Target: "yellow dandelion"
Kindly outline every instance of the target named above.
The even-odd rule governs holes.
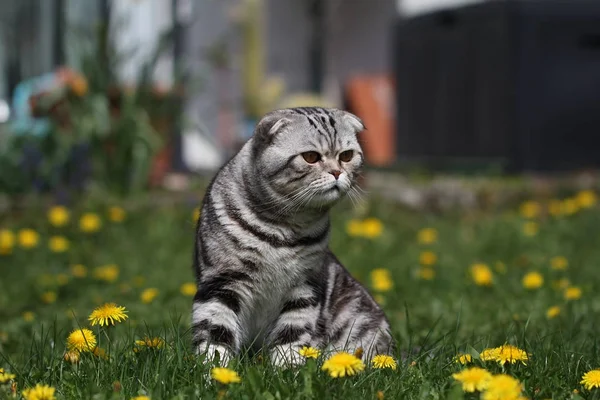
[[[454,362],[459,363],[463,365],[465,365],[472,362],[472,357],[470,354],[464,353],[463,353],[456,355],[454,358]]]
[[[462,388],[464,392],[469,392],[482,391],[486,389],[489,382],[492,376],[491,373],[484,369],[476,367],[471,367],[473,368],[466,369],[452,375],[454,379],[462,384]]]
[[[87,276],[87,269],[84,265],[80,264],[76,264],[76,265],[71,266],[70,270],[72,275],[77,278],[83,278]]]
[[[22,394],[25,400],[55,400],[56,398],[54,395],[56,389],[48,385],[40,384],[36,384],[36,387],[30,388],[23,390]]]
[[[41,296],[41,300],[46,304],[51,304],[55,302],[57,298],[57,293],[53,291],[46,291],[48,292],[44,292]]]
[[[523,225],[522,230],[524,235],[530,237],[536,236],[539,230],[539,226],[536,222],[530,221],[523,223]]]
[[[335,378],[355,375],[356,374],[364,370],[365,366],[361,360],[355,356],[346,352],[340,352],[333,355],[323,363],[322,370],[327,371],[331,377]]]
[[[201,211],[200,207],[196,207],[193,211],[192,213],[192,217],[194,224],[195,222],[196,224],[200,217]]]
[[[483,350],[480,354],[480,359],[483,361],[497,361],[498,358],[499,348],[488,348]]]
[[[505,364],[507,363],[514,364],[520,361],[521,363],[525,365],[529,358],[528,354],[523,350],[515,346],[509,344],[505,344],[499,347],[496,356],[496,360],[501,364]]]
[[[18,241],[20,246],[25,249],[29,249],[33,248],[37,246],[39,241],[39,234],[35,230],[29,229],[23,229],[18,232]]]
[[[433,268],[427,267],[421,267],[417,272],[418,277],[424,280],[433,280],[435,277],[436,272]]]
[[[528,273],[523,277],[522,282],[523,287],[530,290],[539,288],[543,285],[544,281],[543,275],[538,272],[533,271]]]
[[[152,338],[146,337],[142,340],[135,340],[134,352],[138,352],[144,349],[161,349],[165,346],[165,342],[162,338],[156,337]]]
[[[563,208],[561,200],[553,199],[549,201],[548,206],[548,213],[554,217],[557,217],[563,214]]]
[[[557,290],[562,290],[567,288],[568,286],[569,288],[570,283],[569,279],[565,278],[561,278],[561,279],[553,281],[552,284],[553,288]]]
[[[298,350],[299,355],[300,355],[305,358],[311,358],[315,359],[319,357],[321,351],[313,347],[305,346]]]
[[[555,256],[550,260],[551,268],[554,270],[565,270],[568,266],[568,261],[565,257],[561,256]]]
[[[55,227],[62,227],[68,224],[70,218],[70,214],[67,208],[63,206],[55,206],[50,208],[47,214],[47,217],[51,225]]]
[[[382,292],[386,292],[392,289],[394,285],[391,276],[390,271],[386,269],[382,268],[378,268],[371,271],[370,275],[372,286],[375,291]]]
[[[0,255],[6,255],[11,253],[14,247],[15,243],[15,237],[14,233],[10,230],[6,229],[0,229]]]
[[[471,266],[471,276],[476,285],[483,286],[488,286],[492,285],[493,281],[493,274],[489,267],[485,264],[479,263],[480,264],[475,264]]]
[[[371,360],[373,368],[382,369],[388,368],[394,370],[398,369],[397,368],[397,364],[396,362],[391,356],[387,355],[377,355]]]
[[[379,400],[384,400],[385,396],[383,391],[379,390],[380,391],[377,391],[376,395],[376,399]]]
[[[420,244],[432,244],[436,242],[438,237],[438,233],[436,229],[432,228],[422,228],[417,234],[417,239]]]
[[[81,216],[79,223],[79,227],[82,232],[90,233],[97,232],[100,228],[102,223],[100,218],[97,214],[93,213],[86,213]]]
[[[114,206],[109,208],[108,212],[108,216],[109,220],[116,223],[120,223],[124,221],[126,217],[126,213],[124,209],[120,207]]]
[[[571,286],[571,287],[566,288],[564,292],[564,298],[567,300],[576,300],[580,299],[582,295],[582,291],[581,288],[575,286]]]
[[[67,274],[63,273],[60,273],[55,276],[56,282],[59,286],[65,286],[69,281],[69,277]]]
[[[548,308],[546,312],[546,316],[548,319],[552,319],[558,316],[561,312],[561,308],[558,306],[553,306],[549,308]]]
[[[69,350],[64,353],[63,359],[67,362],[74,364],[78,363],[80,360],[80,354],[78,351],[74,350]]]
[[[105,349],[104,349],[100,347],[95,347],[92,353],[95,357],[100,358],[106,360],[108,359],[107,353],[106,353]]]
[[[539,216],[541,211],[541,206],[538,202],[534,201],[527,201],[523,203],[522,203],[520,207],[520,212],[523,217],[527,219],[533,219]]]
[[[197,287],[196,283],[192,282],[181,284],[180,291],[184,296],[192,296],[196,295]]]
[[[83,352],[88,351],[92,351],[96,346],[97,341],[95,336],[93,332],[87,328],[83,328],[74,330],[67,338],[67,346],[68,350],[75,351]]]
[[[116,281],[119,275],[119,267],[114,264],[110,264],[104,266],[96,267],[93,272],[94,278],[110,283]]]
[[[488,382],[486,388],[481,397],[482,400],[519,400],[523,399],[522,394],[522,384],[516,379],[511,376],[503,374],[491,376]]]
[[[143,290],[140,296],[141,301],[145,304],[149,304],[150,303],[158,296],[159,292],[160,291],[156,288],[148,288],[144,290]]]
[[[597,197],[595,193],[593,191],[589,190],[585,190],[578,192],[575,198],[580,208],[590,208],[594,206],[597,202]]]
[[[119,306],[114,303],[107,303],[98,307],[92,311],[88,318],[92,326],[98,325],[103,326],[111,326],[126,320],[128,318],[127,314],[127,310],[123,306]]]
[[[582,379],[580,383],[583,384],[586,389],[589,390],[600,387],[600,369],[596,369],[586,372],[582,377]]]
[[[3,368],[0,368],[0,383],[3,384],[15,379],[16,376],[17,375],[6,372]]]
[[[241,382],[241,378],[239,376],[236,371],[226,368],[213,368],[211,371],[211,377],[218,382],[225,385],[233,383],[237,383]]]
[[[362,222],[363,236],[372,239],[381,236],[383,229],[383,224],[379,219],[375,218],[367,218]]]
[[[26,312],[23,312],[22,316],[24,320],[24,321],[28,322],[32,322],[35,318],[35,314],[33,312],[29,311],[24,311]]]
[[[151,398],[147,396],[143,395],[141,396],[137,396],[130,399],[132,400],[151,400]]]
[[[562,205],[562,212],[567,215],[572,215],[578,212],[579,210],[579,204],[575,198],[568,198],[563,200]]]
[[[69,244],[70,246],[69,240],[63,236],[53,236],[49,238],[48,246],[49,248],[52,252],[57,253],[61,253],[66,252],[69,248]]]
[[[420,255],[419,260],[421,265],[426,266],[430,266],[434,265],[437,261],[437,256],[434,252],[430,251],[423,251]]]
[[[373,295],[373,299],[380,305],[384,305],[386,304],[386,300],[384,296],[381,294],[377,293]]]
[[[346,231],[349,236],[355,237],[362,236],[362,230],[363,232],[362,225],[362,221],[355,219],[351,219],[353,220],[348,221],[346,225]]]

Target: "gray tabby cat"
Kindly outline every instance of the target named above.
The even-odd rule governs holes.
[[[365,128],[356,116],[342,110],[317,108],[294,108],[274,111],[266,115],[257,125],[253,136],[243,147],[217,174],[206,193],[197,230],[194,260],[198,289],[193,306],[193,340],[196,351],[212,359],[217,351],[223,364],[245,347],[269,348],[271,361],[276,365],[295,365],[304,361],[297,351],[304,346],[351,351],[361,347],[367,360],[376,354],[389,354],[394,347],[385,315],[363,286],[353,279],[328,248],[329,223],[328,210],[353,187],[364,157],[355,135]]]

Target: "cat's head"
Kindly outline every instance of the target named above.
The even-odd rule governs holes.
[[[295,108],[274,111],[264,116],[257,125],[254,133],[252,148],[255,170],[263,185],[291,202],[298,203],[298,207],[326,207],[332,205],[351,189],[357,177],[364,160],[363,153],[357,139],[357,134],[366,128],[360,119],[351,113],[336,109],[312,108]]]

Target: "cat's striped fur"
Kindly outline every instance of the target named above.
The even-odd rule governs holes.
[[[272,361],[277,365],[298,363],[302,361],[297,352],[300,347],[307,346],[355,351],[360,346],[367,358],[377,353],[390,353],[393,346],[388,323],[382,311],[363,286],[353,279],[328,248],[329,224],[328,211],[344,194],[351,190],[363,161],[363,154],[355,136],[365,128],[357,117],[342,110],[317,108],[294,108],[274,111],[268,114],[258,123],[253,136],[233,158],[217,173],[205,196],[198,225],[194,260],[198,287],[193,306],[193,342],[197,351],[212,357],[219,351],[222,364],[244,347],[269,348]],[[347,162],[340,161],[340,153],[347,151],[343,155]],[[321,159],[312,163],[315,156],[317,152]]]

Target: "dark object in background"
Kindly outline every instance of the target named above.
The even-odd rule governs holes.
[[[512,171],[568,170],[600,166],[600,0],[565,0],[493,2],[433,13],[411,19],[399,20],[395,33],[395,74],[397,81],[397,145],[399,161],[419,161],[434,167],[458,161],[470,163],[487,163],[500,162]]]

